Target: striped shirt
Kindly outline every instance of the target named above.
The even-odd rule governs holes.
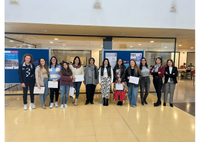
[[[50,69],[49,67],[49,75],[50,75],[49,79],[50,81],[54,81],[56,79],[60,79],[60,74],[61,66],[59,65],[56,66],[56,69],[52,64]]]

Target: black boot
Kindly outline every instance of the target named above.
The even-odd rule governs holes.
[[[123,105],[123,101],[120,101],[119,104],[121,107]]]
[[[105,106],[106,105],[105,100],[105,98],[103,98],[103,106]]]
[[[161,101],[156,102],[158,103],[154,103],[154,107],[160,106],[161,105]]]
[[[170,106],[173,107],[173,104],[170,103]]]
[[[142,101],[145,102],[143,103],[147,105],[148,103],[147,104],[146,100]]]
[[[118,101],[117,105],[120,105],[120,102]]]
[[[106,103],[105,103],[107,107],[108,105],[108,99],[106,99]]]
[[[144,101],[141,101],[141,105],[145,106],[144,105]]]
[[[163,106],[166,106],[166,103],[164,101]]]

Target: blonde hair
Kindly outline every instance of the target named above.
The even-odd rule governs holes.
[[[128,69],[131,68],[131,61],[134,61],[135,65],[134,64],[134,69],[137,76],[139,72],[140,75],[141,72],[138,66],[137,65],[135,60],[133,59],[131,59],[129,65]]]

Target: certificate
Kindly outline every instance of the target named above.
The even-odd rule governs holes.
[[[48,81],[48,88],[58,88],[58,81],[53,82],[55,81]]]
[[[116,83],[116,90],[123,90],[123,84],[120,84]]]
[[[34,87],[34,92],[32,93],[37,94],[44,94],[45,87],[41,87],[41,89],[37,88],[39,87]]]
[[[75,78],[75,82],[79,82],[84,81],[84,79],[83,75],[75,75],[76,79]]]
[[[70,86],[69,95],[73,97],[74,95],[75,88],[71,87]]]
[[[129,83],[131,83],[138,84],[139,82],[139,77],[130,76]]]

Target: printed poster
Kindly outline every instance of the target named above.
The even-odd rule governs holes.
[[[18,69],[19,67],[18,52],[19,51],[5,51],[5,69]]]
[[[117,53],[106,53],[105,56],[105,58],[108,58],[111,66],[113,69],[115,65],[117,60]]]
[[[135,60],[137,65],[139,66],[140,64],[140,62],[142,58],[142,53],[130,53],[131,55],[130,54],[130,59],[134,59]]]

